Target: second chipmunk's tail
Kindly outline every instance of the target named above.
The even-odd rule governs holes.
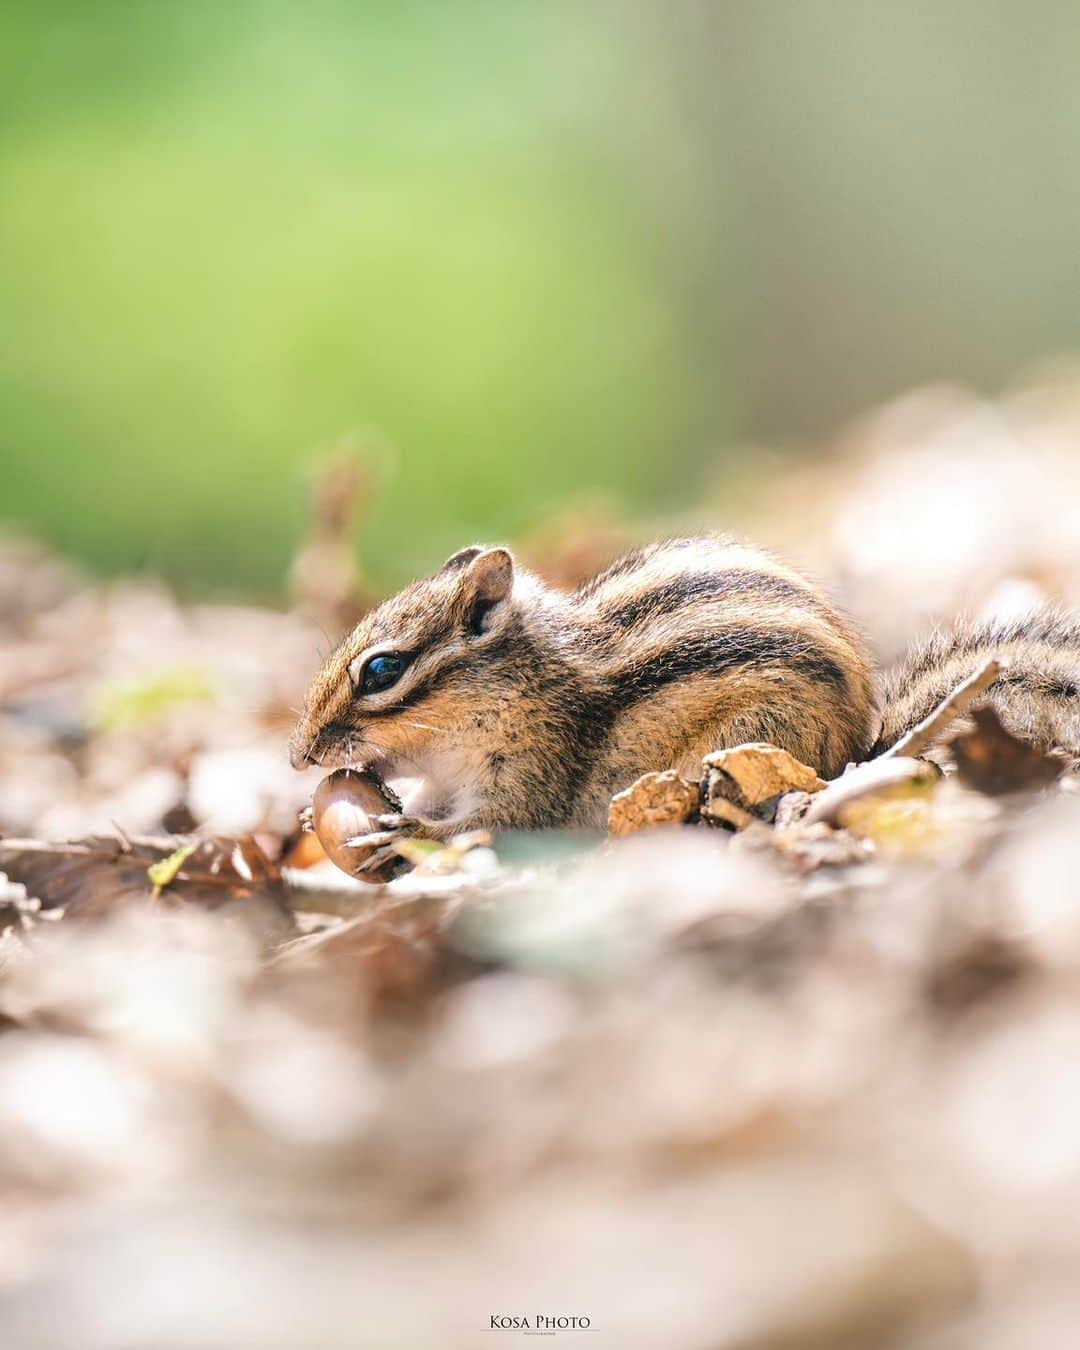
[[[1010,622],[963,623],[951,630],[939,630],[915,645],[902,662],[885,676],[881,693],[882,725],[876,753],[888,748],[929,714],[958,685],[992,657],[1002,657],[1008,667],[985,695],[1011,733],[1043,749],[1060,748],[1080,756],[1080,616],[1044,609]]]

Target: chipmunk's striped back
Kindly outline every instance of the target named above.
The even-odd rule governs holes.
[[[862,756],[873,736],[873,687],[863,643],[852,624],[803,576],[762,551],[720,536],[659,543],[622,559],[570,597],[595,656],[604,710],[610,720],[607,749],[597,788],[599,796],[659,760],[695,773],[703,753],[757,739],[779,745],[828,776],[840,772],[848,761]]]
[[[884,678],[882,693],[883,718],[878,749],[886,749],[929,714],[957,686],[991,657],[1003,657],[1008,667],[988,691],[987,700],[995,706],[1008,730],[1042,749],[1061,748],[1080,756],[1080,621],[1075,617],[1045,608],[1014,622],[963,623],[951,630],[938,631],[915,646],[901,664]]]

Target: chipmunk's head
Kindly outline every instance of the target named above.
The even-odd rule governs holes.
[[[506,549],[471,546],[453,555],[435,575],[414,583],[370,612],[331,654],[309,688],[303,713],[290,741],[290,760],[297,769],[309,765],[375,767],[385,779],[416,782],[416,789],[398,788],[407,812],[439,819],[466,815],[473,804],[465,802],[478,772],[478,759],[489,753],[500,689],[508,681],[513,633],[518,624],[513,605],[515,570],[512,556]]]

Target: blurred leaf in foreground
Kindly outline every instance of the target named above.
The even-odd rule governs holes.
[[[213,701],[215,694],[207,674],[197,668],[176,667],[156,671],[127,680],[109,681],[100,685],[94,696],[91,717],[94,726],[103,731],[124,730],[151,723],[180,705]]]
[[[292,929],[292,916],[284,901],[280,871],[251,838],[212,837],[199,840],[135,839],[92,837],[82,841],[56,844],[24,839],[0,840],[0,865],[11,880],[20,883],[48,909],[64,907],[67,917],[100,918],[127,904],[161,900],[169,904],[187,902],[243,915],[258,931],[280,936]]]

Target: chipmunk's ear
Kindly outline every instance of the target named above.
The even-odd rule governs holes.
[[[442,573],[458,572],[485,550],[476,544],[462,549],[450,556],[438,571]]]
[[[497,607],[509,597],[513,587],[514,565],[512,554],[504,547],[477,551],[464,567],[461,582],[461,594],[464,602],[465,624],[467,631],[476,636],[488,632],[497,618]]]

